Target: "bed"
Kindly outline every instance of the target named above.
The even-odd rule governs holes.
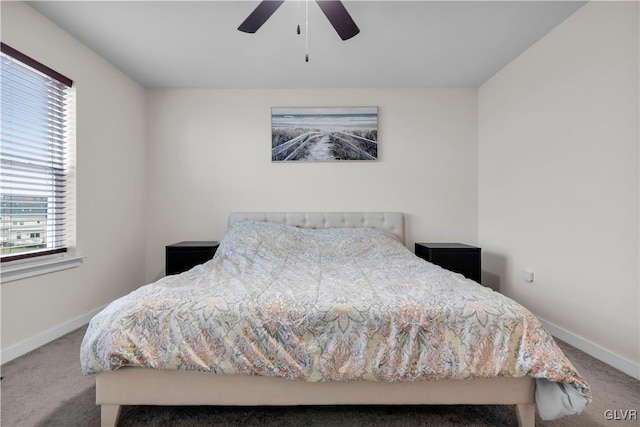
[[[165,277],[113,302],[91,320],[80,350],[83,373],[96,376],[96,403],[101,406],[101,425],[116,426],[121,405],[247,405],[430,404],[492,404],[515,405],[519,426],[534,426],[536,406],[543,420],[581,412],[591,398],[589,387],[533,315],[515,302],[474,282],[418,258],[404,247],[404,216],[400,213],[231,213],[229,227],[213,260],[179,275]]]

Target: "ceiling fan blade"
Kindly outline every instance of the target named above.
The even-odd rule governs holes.
[[[238,30],[248,33],[255,33],[268,19],[284,2],[284,0],[263,0],[238,28]]]
[[[316,0],[316,2],[327,18],[333,26],[343,41],[351,38],[358,34],[360,31],[341,1],[335,0]]]

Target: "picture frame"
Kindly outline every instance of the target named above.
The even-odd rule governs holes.
[[[273,107],[271,112],[272,134],[272,162],[307,161],[317,162],[330,161],[375,161],[378,157],[378,107]]]

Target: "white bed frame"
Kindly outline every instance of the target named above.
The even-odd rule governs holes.
[[[424,381],[389,383],[365,381],[316,383],[265,377],[237,375],[221,375],[199,372],[162,370],[134,367],[126,367],[118,370],[101,372],[96,378],[96,403],[101,406],[101,426],[116,427],[121,405],[171,405],[280,406],[305,405],[385,404],[393,405],[410,404],[488,404],[515,405],[519,427],[535,427],[535,380],[529,377],[512,378],[508,377],[456,380]],[[404,243],[404,217],[402,213],[257,213],[230,213],[229,225],[246,219],[287,224],[305,228],[366,227],[380,228],[392,234]]]

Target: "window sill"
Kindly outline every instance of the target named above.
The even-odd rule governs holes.
[[[4,283],[63,270],[78,267],[82,262],[85,257],[81,256],[59,255],[50,255],[52,256],[41,257],[36,260],[32,259],[27,260],[13,261],[3,264],[0,268],[0,282]]]

